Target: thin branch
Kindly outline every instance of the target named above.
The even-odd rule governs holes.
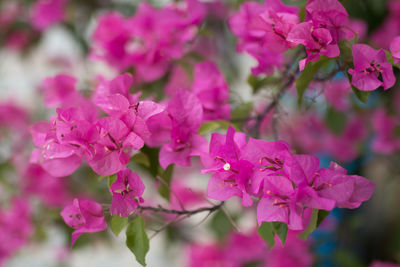
[[[138,206],[138,210],[141,212],[146,210],[156,212],[171,214],[184,215],[186,215],[191,216],[195,214],[200,213],[207,211],[209,212],[213,212],[221,208],[224,203],[225,202],[222,202],[218,204],[210,207],[205,207],[192,210],[188,210],[182,209],[184,210],[169,209],[165,208],[160,205],[158,207],[148,206]]]

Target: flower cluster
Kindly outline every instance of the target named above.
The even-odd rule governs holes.
[[[144,2],[140,3],[134,16],[126,18],[115,12],[104,14],[99,18],[99,22],[92,37],[94,45],[92,53],[93,58],[104,60],[112,66],[121,71],[131,67],[132,66],[142,81],[148,82],[156,80],[163,76],[169,69],[173,60],[179,59],[188,51],[187,44],[195,38],[198,27],[204,16],[204,6],[196,0],[188,0],[184,2],[184,9],[181,4],[175,3],[165,6],[161,9],[156,9]]]
[[[228,239],[226,243],[222,245],[212,243],[208,244],[192,244],[188,247],[189,257],[187,266],[194,267],[219,266],[224,267],[240,267],[249,264],[261,264],[256,266],[281,267],[288,267],[292,266],[307,267],[312,266],[314,260],[309,249],[309,243],[297,238],[294,232],[289,233],[284,247],[277,238],[277,245],[268,252],[265,242],[254,232],[250,234],[245,234],[233,233]]]
[[[291,230],[303,230],[307,224],[312,209],[325,210],[331,210],[336,207],[353,209],[359,207],[361,203],[369,199],[373,193],[375,185],[365,178],[355,175],[347,175],[347,171],[337,164],[332,162],[328,168],[319,168],[319,158],[309,155],[293,154],[288,144],[282,141],[271,142],[250,138],[247,143],[244,133],[238,133],[230,126],[226,135],[213,133],[210,144],[210,153],[202,158],[205,168],[202,173],[213,173],[208,185],[207,192],[208,197],[222,201],[237,196],[241,198],[243,206],[252,206],[254,196],[260,199],[257,206],[257,219],[260,226],[265,221],[269,222],[278,221],[286,223]]]

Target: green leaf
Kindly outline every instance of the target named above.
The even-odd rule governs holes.
[[[279,77],[270,75],[265,77],[261,79],[256,76],[250,75],[247,80],[248,84],[252,87],[253,91],[253,93],[256,93],[262,88],[269,85],[276,85],[280,83],[282,79]]]
[[[344,113],[336,111],[331,106],[327,111],[325,120],[329,129],[333,131],[333,133],[338,134],[342,133],[344,128],[346,125],[347,121],[347,117]]]
[[[108,181],[108,185],[110,188],[112,184],[116,181],[117,177],[117,175],[115,174],[108,177],[109,180]]]
[[[241,129],[236,125],[230,122],[222,120],[218,120],[214,121],[204,122],[200,128],[198,135],[204,135],[208,133],[213,132],[220,129],[226,130],[231,126],[237,131],[241,131]]]
[[[359,100],[363,103],[367,103],[370,93],[370,91],[362,91],[358,89],[353,86],[351,86],[354,93]]]
[[[238,119],[247,117],[253,108],[253,104],[252,102],[249,102],[241,104],[235,108],[232,112],[232,119]]]
[[[137,261],[143,266],[146,266],[145,257],[149,250],[149,239],[145,231],[145,225],[143,217],[136,217],[128,226],[126,233],[126,244],[128,248],[132,251],[135,256]]]
[[[259,235],[266,241],[270,248],[273,248],[275,244],[274,233],[274,227],[272,223],[270,222],[263,222],[261,226],[257,229]]]
[[[220,128],[221,126],[219,122],[217,121],[209,121],[202,123],[202,124],[200,128],[198,133],[199,135],[203,135],[214,131]]]
[[[273,228],[274,228],[274,232],[277,234],[280,239],[282,243],[283,246],[285,243],[288,231],[288,225],[282,222],[272,222]]]
[[[218,239],[218,240],[222,241],[231,231],[232,229],[232,225],[226,215],[222,210],[218,210],[212,218],[210,222],[210,227]]]
[[[322,222],[330,213],[330,211],[320,210],[319,209],[317,223],[317,227],[319,227],[319,226]]]
[[[303,232],[298,235],[298,237],[304,240],[307,240],[310,234],[317,228],[318,216],[318,211],[317,209],[313,209],[311,219],[307,227]]]
[[[111,221],[111,229],[113,233],[117,236],[118,236],[125,227],[127,225],[128,221],[128,217],[126,217],[112,216]]]
[[[138,163],[141,164],[146,167],[150,167],[150,161],[148,157],[145,153],[137,153],[131,157],[131,161],[134,163]]]
[[[173,174],[174,165],[172,164],[171,164],[160,174],[160,178],[165,182],[163,183],[161,183],[161,185],[158,191],[161,196],[167,200],[170,201],[170,186]]]
[[[295,85],[298,95],[298,104],[301,105],[302,103],[303,96],[310,83],[321,67],[328,63],[331,59],[327,57],[323,56],[322,55],[320,60],[316,62],[309,62],[304,69],[301,74],[298,78],[295,83]]]
[[[154,177],[155,177],[158,175],[159,165],[160,167],[159,160],[159,153],[160,149],[158,148],[151,148],[147,146],[145,146],[140,150],[148,157],[149,161],[149,167],[145,169]]]
[[[282,2],[286,5],[292,5],[292,6],[294,5],[300,7],[304,6],[307,2],[307,0],[282,0]]]

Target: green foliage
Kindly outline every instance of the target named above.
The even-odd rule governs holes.
[[[319,226],[322,222],[330,213],[330,211],[320,210],[318,212],[317,227],[319,227]]]
[[[358,89],[351,84],[351,75],[347,74],[349,82],[351,85],[352,90],[357,98],[359,100],[363,103],[367,103],[370,93],[370,91],[362,91]]]
[[[325,119],[328,127],[331,130],[336,134],[338,134],[342,133],[345,126],[347,122],[347,117],[344,113],[336,111],[331,107],[329,108],[328,108]]]
[[[126,217],[112,216],[110,226],[113,233],[117,236],[118,236],[125,227],[127,225],[128,221],[128,217]]]
[[[292,5],[292,6],[294,5],[300,7],[306,6],[305,5],[307,2],[307,0],[282,0],[283,3],[287,5]]]
[[[317,209],[313,209],[311,218],[309,223],[307,227],[303,232],[298,235],[298,237],[304,240],[307,240],[310,234],[317,228],[318,220],[318,211]]]
[[[108,177],[108,187],[110,188],[112,184],[116,181],[117,177],[117,175],[115,174]]]
[[[160,177],[164,182],[165,183],[162,183],[158,191],[161,196],[167,200],[170,201],[170,185],[172,180],[174,165],[172,164],[166,168],[166,170],[161,172]]]
[[[320,60],[316,62],[309,62],[304,69],[301,74],[297,79],[295,83],[295,85],[298,95],[298,104],[301,105],[303,100],[303,96],[310,83],[318,72],[325,64],[329,63],[331,59],[324,56],[323,57],[322,55]]]
[[[128,248],[132,251],[135,256],[137,261],[143,266],[146,266],[145,257],[149,250],[149,239],[145,231],[145,225],[143,217],[136,217],[128,226],[126,233],[126,244]]]
[[[274,234],[276,234],[279,238],[280,239],[282,244],[284,245],[286,241],[288,230],[288,228],[286,224],[281,222],[263,222],[261,226],[258,229],[258,234],[266,241],[270,248],[273,248],[275,244]]]
[[[218,240],[223,240],[232,230],[232,225],[226,215],[222,210],[218,210],[212,218],[210,223],[210,227],[216,236]]]
[[[231,125],[237,131],[241,131],[239,127],[238,127],[234,124],[227,121],[221,120],[218,120],[214,121],[209,121],[203,122],[203,123],[200,128],[198,134],[200,135],[204,135],[215,131],[220,129],[225,130],[227,130]]]
[[[260,78],[256,76],[250,75],[247,80],[248,84],[252,87],[253,93],[257,93],[260,89],[266,86],[271,86],[279,84],[282,78],[270,75],[263,78]]]
[[[252,111],[253,107],[253,103],[251,102],[246,102],[236,107],[232,112],[232,118],[233,120],[238,119],[244,118],[248,117],[249,113]]]
[[[147,146],[144,146],[141,150],[147,157],[149,161],[149,165],[146,167],[147,166],[142,166],[154,177],[156,177],[158,175],[159,165],[160,167],[159,160],[159,153],[160,149],[158,148],[151,148]]]
[[[258,229],[258,234],[266,241],[270,248],[273,248],[275,244],[274,233],[274,228],[271,222],[263,222],[261,226]]]

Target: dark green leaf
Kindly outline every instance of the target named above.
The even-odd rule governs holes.
[[[319,227],[319,226],[322,222],[330,213],[330,211],[320,210],[319,209],[317,223],[317,227]]]
[[[318,211],[317,209],[313,209],[311,219],[307,227],[303,232],[298,235],[298,237],[304,240],[307,240],[309,236],[317,227],[318,215]]]
[[[147,168],[146,168],[150,174],[154,177],[155,177],[158,175],[159,165],[160,167],[159,160],[159,148],[151,148],[147,146],[145,146],[140,150],[146,155],[149,160],[149,165],[151,165]]]
[[[280,222],[272,222],[273,228],[274,228],[274,232],[277,234],[280,239],[282,243],[283,246],[285,243],[288,231],[288,227],[287,224]]]
[[[174,165],[172,164],[171,164],[160,174],[160,178],[165,182],[163,183],[161,183],[161,185],[158,191],[160,195],[164,198],[169,201],[170,199],[170,186],[173,174]]]
[[[331,107],[327,110],[326,117],[326,121],[327,125],[331,131],[332,130],[335,134],[339,134],[342,133],[345,126],[347,122],[347,117],[344,113],[336,111]]]
[[[136,217],[128,226],[126,233],[126,244],[128,248],[132,251],[135,256],[137,261],[143,266],[146,266],[145,259],[146,255],[149,250],[149,239],[145,231],[145,225],[143,217]]]
[[[295,85],[298,95],[298,104],[301,105],[302,103],[303,96],[310,83],[321,67],[328,63],[331,59],[326,57],[322,56],[320,60],[316,62],[309,62],[304,69],[301,74],[298,78],[295,83]]]
[[[243,118],[248,117],[249,114],[253,108],[253,104],[252,102],[249,102],[241,104],[232,111],[232,119],[239,119]]]
[[[307,2],[307,0],[282,0],[282,2],[286,5],[293,5],[301,7],[305,5]]]
[[[261,226],[258,229],[258,234],[266,241],[270,248],[273,248],[275,244],[274,231],[274,227],[271,222],[263,222]]]
[[[124,217],[114,216],[111,219],[111,224],[110,222],[112,232],[117,236],[118,236],[125,227],[127,225],[128,221],[128,217]]]
[[[211,229],[215,234],[219,241],[223,240],[232,230],[232,225],[226,215],[222,210],[218,210],[213,217],[210,222],[210,225]]]
[[[143,165],[144,166],[149,168],[150,166],[150,161],[148,157],[145,153],[137,153],[131,157],[131,161],[134,163],[138,163]]]

